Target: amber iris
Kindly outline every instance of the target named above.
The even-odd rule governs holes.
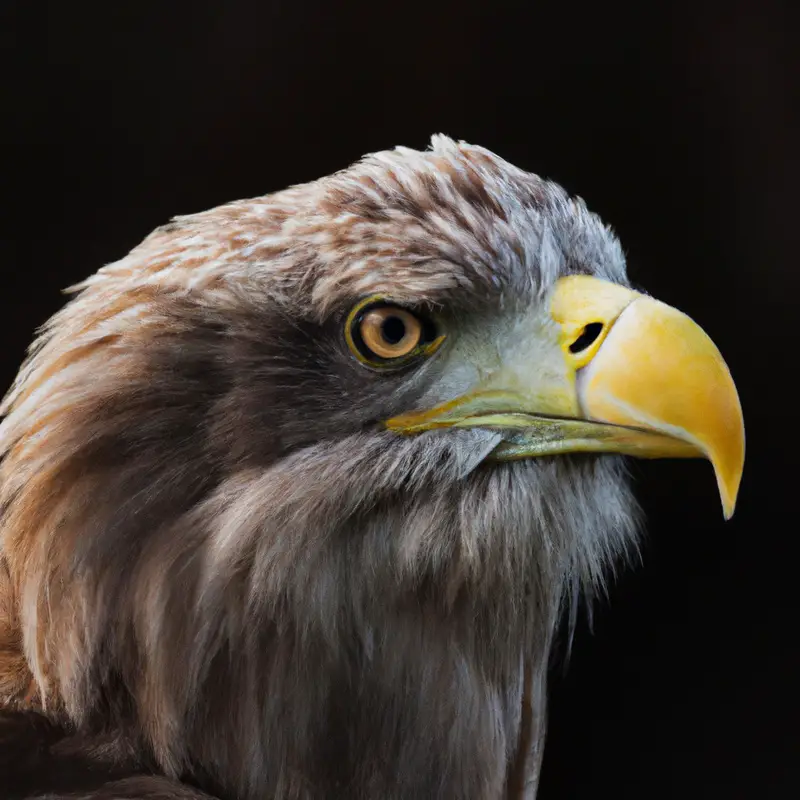
[[[407,310],[391,306],[370,309],[360,321],[359,331],[362,342],[371,353],[382,359],[401,358],[408,355],[418,347],[422,339],[423,329],[421,321]]]

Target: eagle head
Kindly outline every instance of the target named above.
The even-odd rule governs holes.
[[[637,515],[620,456],[709,458],[727,517],[733,510],[745,455],[742,414],[734,383],[715,345],[689,317],[629,286],[621,245],[600,219],[554,184],[516,168],[483,148],[436,136],[426,153],[403,148],[374,154],[329,178],[175,219],[74,289],[75,297],[44,326],[4,403],[0,433],[0,628],[9,646],[0,657],[0,683],[7,701],[33,687],[38,709],[77,731],[116,732],[153,772],[192,781],[226,798],[445,797],[490,798],[536,782],[543,730],[547,660],[564,602],[600,583],[605,567],[635,541]]]

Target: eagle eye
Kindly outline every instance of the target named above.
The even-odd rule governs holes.
[[[345,333],[348,346],[359,361],[371,367],[401,366],[416,358],[432,354],[444,338],[438,332],[432,321],[410,310],[377,298],[369,298],[357,305],[348,316]]]

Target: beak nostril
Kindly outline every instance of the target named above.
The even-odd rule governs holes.
[[[579,336],[569,347],[570,352],[577,353],[589,347],[598,337],[602,331],[603,327],[603,323],[598,322],[594,322],[586,325]]]

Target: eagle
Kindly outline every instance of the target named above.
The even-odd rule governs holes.
[[[580,198],[478,146],[436,134],[424,152],[402,147],[369,155],[335,175],[175,219],[71,290],[73,298],[41,328],[0,410],[0,765],[9,798],[219,798],[223,800],[534,798],[537,789],[546,727],[547,670],[562,623],[636,547],[641,515],[629,487],[625,458],[707,458],[713,467],[725,518],[733,513],[744,462],[743,413],[731,374],[713,341],[691,318],[630,285],[620,241]]]

